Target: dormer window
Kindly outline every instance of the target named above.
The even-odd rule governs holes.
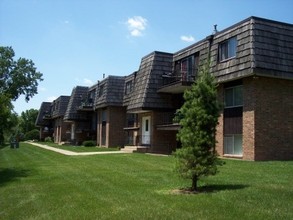
[[[127,95],[131,93],[133,89],[133,84],[131,79],[130,81],[126,82],[125,93]]]
[[[99,89],[99,96],[100,98],[103,94],[104,90],[104,85],[101,85]]]
[[[236,57],[237,41],[236,37],[233,37],[219,44],[219,60],[220,62],[231,58]]]

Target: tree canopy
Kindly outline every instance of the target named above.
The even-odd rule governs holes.
[[[178,133],[177,137],[182,144],[182,148],[177,150],[174,154],[177,159],[176,168],[180,176],[193,180],[191,189],[194,191],[197,190],[197,181],[203,176],[213,175],[217,173],[217,165],[221,163],[218,159],[215,149],[215,139],[216,127],[218,122],[219,112],[219,103],[217,99],[217,89],[215,81],[209,71],[209,64],[205,64],[200,70],[198,78],[192,86],[190,90],[185,90],[184,97],[185,101],[182,107],[177,112],[177,116],[176,118],[181,126],[181,128]]]
[[[37,89],[39,82],[43,80],[42,73],[38,72],[33,61],[28,59],[22,58],[14,59],[15,55],[14,50],[10,47],[5,47],[1,46],[0,49],[0,110],[0,144],[3,144],[4,140],[4,132],[11,128],[11,123],[15,114],[13,111],[13,106],[11,102],[19,98],[20,95],[24,95],[27,102],[37,93]]]
[[[15,53],[12,47],[0,47],[0,94],[4,94],[7,97],[14,101],[21,95],[25,95],[25,100],[28,101],[37,93],[37,89],[39,81],[42,81],[42,73],[38,72],[33,61],[25,58],[20,58],[15,61],[14,59]]]

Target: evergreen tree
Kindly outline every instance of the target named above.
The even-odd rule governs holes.
[[[217,158],[217,154],[215,148],[216,141],[215,140],[216,128],[218,121],[220,107],[217,98],[217,87],[213,75],[212,77],[209,70],[210,68],[209,63],[208,63],[202,67],[199,72],[198,78],[192,86],[190,90],[185,90],[184,97],[185,101],[182,107],[177,112],[176,118],[181,126],[177,136],[178,140],[182,142],[182,148],[177,150],[174,155],[177,158],[176,163],[176,169],[181,177],[191,179],[192,181],[192,185],[191,190],[196,191],[197,189],[197,183],[201,176],[215,175],[217,172],[217,165],[221,165],[221,161]]]

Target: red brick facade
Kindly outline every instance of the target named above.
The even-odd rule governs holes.
[[[120,147],[124,145],[125,134],[123,129],[125,124],[126,116],[126,111],[124,107],[108,107],[103,109],[99,109],[97,112],[98,116],[97,133],[97,144],[98,146],[109,147],[115,147],[120,146]],[[106,117],[104,122],[102,114],[103,110]],[[105,123],[104,127],[103,129],[103,123]],[[106,139],[103,141],[104,137]]]
[[[242,158],[245,160],[289,160],[293,158],[293,102],[293,81],[262,77],[243,78],[243,154]],[[225,156],[223,152],[223,113],[221,113],[217,130],[217,145],[216,149],[220,156]],[[219,88],[219,99],[223,101],[223,87],[222,84]]]

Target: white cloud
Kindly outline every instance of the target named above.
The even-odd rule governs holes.
[[[84,77],[83,82],[86,86],[92,86],[94,83],[92,80],[85,78]]]
[[[49,102],[52,102],[58,98],[54,96],[51,96],[47,98],[48,103]]]
[[[187,42],[191,42],[195,41],[194,37],[190,35],[189,36],[183,35],[180,37],[181,40]]]
[[[143,35],[143,32],[146,28],[148,24],[146,23],[148,23],[147,19],[144,18],[140,16],[135,16],[133,17],[128,19],[126,23],[127,26],[130,32],[131,36],[138,37]]]
[[[131,36],[138,37],[138,36],[142,36],[142,32],[136,29],[134,30],[133,30],[130,32]]]

